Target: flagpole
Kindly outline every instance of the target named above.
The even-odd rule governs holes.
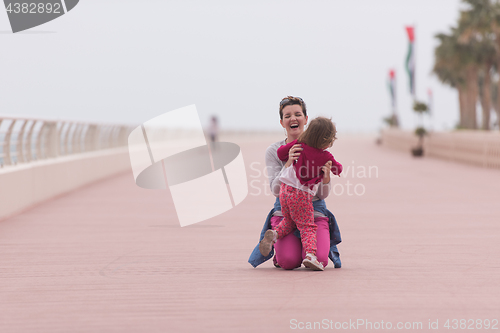
[[[399,121],[397,115],[397,107],[396,86],[396,77],[395,70],[390,68],[389,73],[389,87],[391,98],[391,126],[395,127],[399,127]]]
[[[408,53],[406,57],[406,68],[409,80],[410,93],[412,97],[414,106],[417,100],[416,97],[415,70],[416,65],[415,62],[416,55],[415,54],[415,25],[410,26],[404,26],[408,37],[409,44],[408,45]]]
[[[416,94],[416,40],[415,35],[416,29],[416,25],[415,23],[412,25],[413,29],[413,99],[415,103],[417,101]]]

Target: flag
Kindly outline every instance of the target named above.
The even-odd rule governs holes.
[[[415,61],[414,38],[414,27],[412,26],[406,26],[406,30],[408,35],[409,41],[408,53],[406,59],[406,69],[409,77],[410,91],[414,99],[415,99]]]
[[[394,69],[390,69],[389,74],[388,86],[391,97],[391,102],[393,113],[396,107],[396,94],[395,87],[396,89],[395,77],[395,73]]]
[[[399,123],[398,118],[396,114],[396,83],[395,72],[394,68],[389,70],[388,87],[390,93],[392,109],[392,113],[390,117],[386,118],[386,120],[392,128],[393,127],[399,127]]]

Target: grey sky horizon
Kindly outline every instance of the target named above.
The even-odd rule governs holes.
[[[459,0],[433,0],[278,1],[233,2],[228,1],[182,1],[82,0],[72,11],[55,20],[21,33],[11,34],[6,11],[0,13],[0,42],[2,46],[0,92],[0,114],[98,122],[139,124],[163,113],[195,103],[203,125],[207,127],[210,115],[218,115],[222,129],[249,129],[279,130],[278,102],[286,95],[300,96],[306,101],[310,118],[321,115],[331,117],[340,132],[373,132],[385,127],[381,119],[390,114],[390,101],[387,85],[388,70],[394,67],[397,77],[398,112],[403,128],[412,129],[419,123],[412,111],[407,77],[404,66],[408,43],[404,25],[416,25],[416,85],[418,98],[427,102],[427,90],[432,88],[434,96],[434,114],[425,124],[436,130],[451,130],[458,122],[458,99],[456,91],[441,84],[431,72],[434,61],[435,34],[448,31],[456,22],[461,4]]]

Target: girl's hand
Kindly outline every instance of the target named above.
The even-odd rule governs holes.
[[[327,184],[330,182],[330,173],[332,165],[332,161],[329,161],[321,168],[324,173],[324,174],[323,178],[322,183]]]
[[[301,146],[301,144],[295,144],[289,151],[289,157],[287,163],[286,161],[285,167],[288,167],[293,164],[294,161],[298,159],[300,155],[300,151],[304,150],[303,149]],[[330,166],[331,168],[331,163]]]

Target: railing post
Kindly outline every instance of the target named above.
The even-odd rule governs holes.
[[[114,144],[115,130],[115,126],[108,126],[108,133],[107,137],[106,148],[114,148]]]
[[[118,126],[113,126],[112,136],[111,141],[111,147],[114,148],[119,146],[119,137],[121,128]]]
[[[103,135],[105,135],[105,127],[100,125],[94,125],[95,129],[94,135],[93,138],[93,150],[103,149],[101,140]]]
[[[118,138],[118,146],[126,146],[128,143],[128,134],[129,130],[128,127],[124,126],[120,126]]]
[[[31,125],[26,138],[24,150],[27,152],[25,158],[26,156],[26,162],[29,162],[34,159],[33,158],[32,139],[32,135],[34,130],[35,124],[36,126],[37,121],[33,120]]]
[[[104,144],[103,142],[100,148],[103,149],[103,148],[106,149],[112,148],[113,127],[113,126],[107,126],[103,127],[100,128],[103,128],[105,132],[104,137]]]
[[[106,126],[104,126],[96,125],[96,131],[94,135],[94,145],[95,149],[94,150],[102,149],[105,148],[106,144]]]
[[[90,138],[91,128],[89,124],[86,128],[84,136],[84,140],[83,141],[84,143],[83,152],[86,152],[90,150]]]
[[[85,134],[85,150],[86,152],[95,150],[96,148],[96,137],[95,139],[96,133],[96,125],[88,125],[87,130]]]
[[[28,120],[24,120],[24,122],[19,132],[17,137],[16,148],[16,152],[17,162],[20,163],[26,162],[26,160],[24,152],[24,133]]]
[[[59,138],[57,126],[57,122],[48,122],[47,125],[48,130],[47,132],[46,141],[46,145],[45,145],[47,153],[47,157],[49,158],[53,158],[58,156],[59,150]]]
[[[81,152],[81,138],[83,125],[77,123],[76,125],[75,123],[75,128],[73,132],[72,143],[72,154],[76,153]]]
[[[11,137],[14,125],[15,125],[16,121],[17,120],[12,120],[12,122],[9,127],[5,137],[4,144],[4,164],[7,165],[12,165],[11,152]]]
[[[47,124],[44,120],[39,130],[36,140],[36,159],[39,160],[44,158],[42,150],[42,143],[46,126],[47,126]]]
[[[113,126],[107,126],[107,134],[106,147],[107,149],[112,148],[114,147],[113,141],[114,142],[115,131],[115,127]]]
[[[69,133],[71,129],[72,124],[70,123],[62,123],[63,128],[66,127],[66,132],[64,132],[64,138],[61,138],[62,142],[62,147],[64,148],[61,148],[62,152],[61,154],[67,155],[69,154],[69,150],[68,143]],[[62,134],[62,129],[61,132]]]
[[[56,124],[56,128],[59,124],[59,127],[57,130],[58,143],[57,146],[57,156],[60,156],[64,154],[66,152],[64,151],[62,145],[64,141],[62,137],[63,129],[64,131],[65,123],[63,122],[61,122],[58,124]]]

